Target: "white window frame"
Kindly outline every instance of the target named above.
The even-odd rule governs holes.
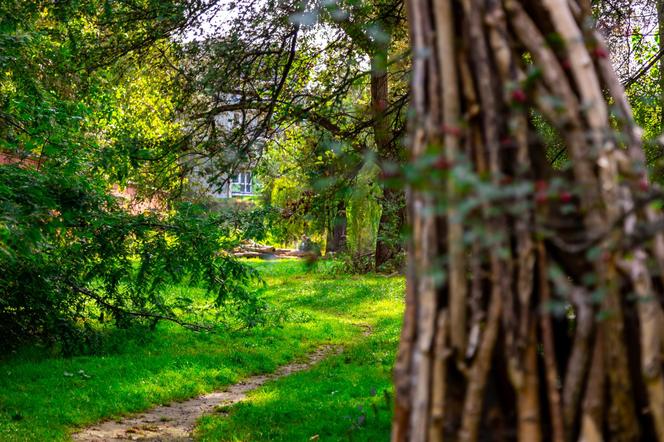
[[[252,182],[252,173],[249,171],[242,171],[236,173],[233,177],[231,181],[231,193],[233,196],[238,195],[253,195]]]

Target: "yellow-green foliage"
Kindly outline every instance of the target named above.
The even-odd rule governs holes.
[[[348,239],[349,251],[353,254],[359,255],[372,252],[375,250],[377,234],[381,213],[381,205],[377,202],[381,192],[380,188],[376,182],[378,178],[379,168],[374,164],[366,164],[358,175],[349,200],[347,213],[348,229],[347,233]]]

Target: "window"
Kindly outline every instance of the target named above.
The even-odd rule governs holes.
[[[239,172],[233,177],[232,182],[232,195],[252,195],[252,187],[251,172]]]

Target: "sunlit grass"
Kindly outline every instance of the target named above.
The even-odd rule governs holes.
[[[143,410],[154,405],[180,400],[217,389],[255,373],[270,372],[324,344],[344,345],[346,349],[342,355],[331,357],[308,372],[300,373],[270,384],[252,394],[249,401],[232,409],[229,417],[213,416],[204,418],[199,435],[205,440],[300,440],[317,432],[343,439],[349,430],[358,435],[385,434],[389,419],[387,410],[380,410],[374,423],[371,412],[362,424],[352,427],[362,413],[357,407],[370,407],[373,402],[381,402],[382,391],[389,388],[402,305],[403,280],[399,278],[334,276],[321,269],[309,271],[301,261],[253,262],[268,282],[267,299],[272,305],[289,309],[291,319],[278,327],[257,328],[242,332],[213,334],[193,332],[170,324],[160,324],[154,332],[139,331],[111,334],[104,355],[55,358],[27,352],[4,359],[0,364],[0,440],[67,440],[72,429],[101,420]],[[372,326],[373,334],[369,337],[363,336],[363,324]]]
[[[403,293],[403,282],[402,278],[364,277],[343,277],[332,279],[321,276],[308,277],[296,282],[285,274],[275,291],[279,291],[282,302],[304,309],[311,309],[313,315],[327,321],[339,320],[352,325],[359,331],[346,341],[342,354],[330,357],[313,368],[270,383],[249,394],[248,400],[232,408],[227,413],[202,417],[196,436],[205,441],[308,440],[317,437],[321,440],[389,440],[392,396],[391,378],[401,321]],[[367,329],[372,333],[366,336]]]

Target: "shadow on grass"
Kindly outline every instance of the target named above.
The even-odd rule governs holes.
[[[38,362],[17,360],[7,361],[0,366],[3,375],[0,379],[0,441],[19,440],[66,440],[70,427],[92,423],[100,419],[143,410],[153,405],[187,398],[225,386],[249,375],[274,371],[276,367],[303,356],[322,342],[339,342],[346,334],[326,324],[309,323],[302,325],[293,324],[280,329],[257,330],[236,336],[218,335],[201,339],[201,335],[183,330],[160,330],[155,333],[155,339],[144,348],[134,347],[114,356],[89,356],[46,359]]]
[[[294,398],[290,403],[311,401],[315,418],[325,420],[320,424],[335,434],[352,426],[352,421],[362,415],[344,419],[354,406],[360,406],[372,388],[379,390],[388,387],[402,304],[403,279],[339,276],[334,279],[316,274],[303,274],[303,262],[289,262],[262,268],[270,285],[265,297],[274,305],[305,313],[311,319],[300,322],[287,322],[278,327],[260,328],[232,334],[226,333],[210,334],[196,333],[168,324],[161,324],[151,333],[116,331],[109,335],[104,351],[97,355],[66,358],[45,357],[38,352],[14,355],[0,362],[0,441],[65,441],[74,427],[148,408],[153,405],[187,398],[222,387],[249,375],[273,371],[276,367],[301,357],[316,347],[325,344],[348,344],[344,355],[334,357],[313,370],[313,374],[303,373],[284,379],[294,390],[301,389],[301,393],[284,390],[279,396]],[[280,399],[263,412],[278,416],[282,411]],[[362,335],[361,323],[368,323],[375,333],[369,338]],[[294,426],[300,436],[319,427]],[[303,412],[292,409],[292,418],[302,418]],[[333,413],[326,417],[324,408],[330,406]],[[385,418],[382,431],[389,419]]]
[[[248,400],[218,414],[203,417],[198,425],[197,436],[204,441],[232,441],[255,440],[285,441],[318,439],[329,441],[366,441],[389,440],[392,410],[392,372],[400,327],[400,315],[396,314],[373,322],[374,333],[369,337],[358,338],[339,355],[332,356],[311,369],[270,383],[260,389],[250,393]]]

